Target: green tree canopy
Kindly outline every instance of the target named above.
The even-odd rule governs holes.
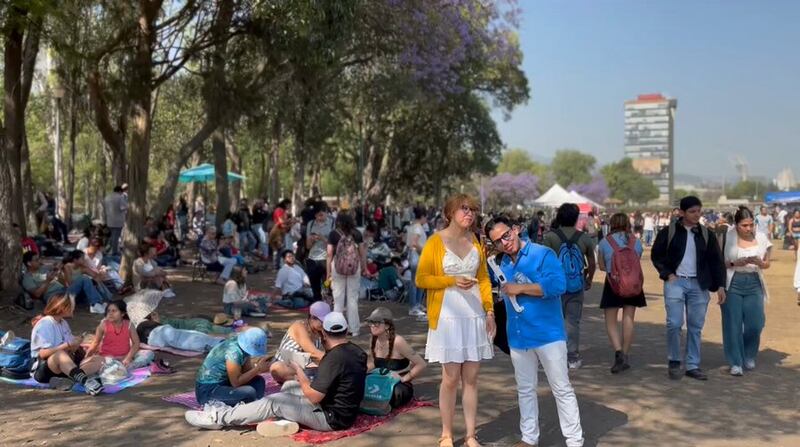
[[[596,160],[594,156],[579,151],[574,149],[563,149],[557,151],[551,163],[550,168],[555,181],[565,187],[572,184],[584,184],[589,183],[592,179],[592,173],[596,164]]]
[[[642,204],[659,197],[659,191],[652,181],[643,176],[633,168],[631,159],[626,157],[618,162],[609,164],[605,166],[600,170],[605,179],[611,192],[611,197],[622,201]]]

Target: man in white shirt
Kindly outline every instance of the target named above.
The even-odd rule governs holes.
[[[310,301],[313,297],[310,285],[310,280],[306,273],[296,262],[294,253],[290,250],[285,250],[282,257],[284,262],[277,275],[275,287],[281,290],[283,298],[302,298]]]
[[[785,209],[780,209],[780,207],[776,217],[778,238],[782,240],[785,236],[786,226],[785,227],[786,222],[786,218],[789,212]]]
[[[768,213],[766,206],[761,206],[760,210],[760,214],[754,218],[757,233],[765,234],[771,240],[774,233],[774,221],[772,217]]]
[[[646,246],[651,246],[654,239],[656,224],[652,214],[648,213],[644,216],[643,232],[644,230],[644,241]]]

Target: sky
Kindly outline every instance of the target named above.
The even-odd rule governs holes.
[[[594,155],[601,165],[623,157],[623,102],[644,93],[661,93],[678,99],[675,128],[675,173],[698,175],[716,179],[736,177],[731,158],[738,155],[748,161],[750,174],[773,179],[782,168],[791,167],[800,179],[800,1],[790,0],[668,0],[585,0],[579,1],[517,0],[523,11],[520,26],[523,66],[532,92],[528,104],[515,109],[507,122],[499,112],[495,114],[503,140],[509,148],[524,148],[537,159],[550,159],[558,148],[575,148]]]

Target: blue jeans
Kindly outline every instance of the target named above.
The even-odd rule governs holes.
[[[644,241],[646,246],[651,246],[653,242],[654,232],[654,230],[644,230],[643,235]]]
[[[704,323],[710,296],[708,291],[701,288],[696,278],[679,278],[673,281],[665,281],[664,286],[664,292],[667,332],[668,360],[681,362],[684,357],[680,354],[681,334],[685,315],[687,330],[687,336],[685,361],[687,370],[699,368],[701,357],[701,334]]]
[[[731,366],[742,366],[744,360],[755,360],[760,344],[760,336],[765,323],[763,290],[760,279],[757,273],[744,273],[736,272],[728,289],[725,303],[721,306],[722,314],[722,324],[723,346],[726,359]]]
[[[265,380],[262,376],[257,376],[245,385],[238,387],[234,387],[229,384],[208,384],[196,383],[195,392],[198,403],[202,405],[210,401],[219,401],[229,406],[234,406],[240,403],[249,403],[255,401],[264,397],[265,389]]]
[[[422,308],[422,298],[424,291],[418,288],[417,287],[415,282],[417,270],[418,265],[410,265],[411,277],[411,281],[409,281],[408,292],[408,296],[410,309],[418,308]]]
[[[580,329],[580,323],[584,300],[584,290],[574,293],[566,293],[561,296],[562,308],[562,313],[564,320],[565,330],[567,337],[567,343],[568,361],[574,362],[581,359],[579,351]]]
[[[91,279],[85,276],[80,276],[72,281],[70,285],[67,289],[68,293],[73,296],[78,297],[82,294],[86,297],[90,305],[104,302],[104,298],[95,286]]]
[[[239,232],[239,239],[241,251],[244,253],[252,252],[255,248],[257,239],[253,233],[250,229],[246,229]]]

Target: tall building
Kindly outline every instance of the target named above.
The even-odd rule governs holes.
[[[625,126],[625,155],[632,159],[633,167],[646,177],[651,179],[659,191],[658,203],[663,204],[671,204],[674,186],[674,124],[677,99],[667,98],[660,94],[643,94],[632,100],[626,101],[624,106]]]

